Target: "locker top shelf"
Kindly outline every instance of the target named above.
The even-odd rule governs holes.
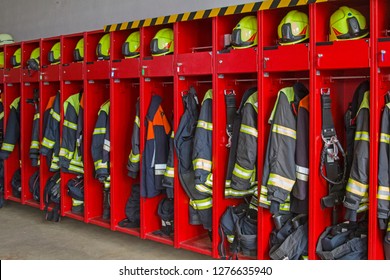
[[[109,32],[129,29],[133,29],[142,27],[166,24],[176,22],[210,18],[218,16],[224,16],[228,15],[246,13],[272,9],[307,5],[313,3],[336,1],[337,0],[263,0],[265,1],[230,6],[197,11],[158,17],[113,24],[107,25],[103,28],[105,32]]]

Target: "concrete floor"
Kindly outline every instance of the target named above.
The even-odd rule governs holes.
[[[60,223],[56,223],[45,221],[43,212],[35,208],[13,202],[7,201],[5,206],[0,209],[0,259],[5,260],[9,259],[26,260],[89,260],[93,259],[100,260],[125,260],[138,259],[161,260],[165,259],[170,260],[202,260],[211,259],[210,257],[185,250],[172,248],[173,247],[148,240],[143,240],[133,236],[124,233],[111,231],[107,229],[68,218],[63,218]]]

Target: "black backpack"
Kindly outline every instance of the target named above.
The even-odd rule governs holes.
[[[126,214],[126,218],[121,221],[117,224],[121,227],[132,228],[138,228],[140,225],[140,185],[135,183],[132,187],[132,191],[126,204],[125,212]]]
[[[29,181],[29,189],[33,196],[33,199],[37,201],[38,203],[40,200],[40,173],[38,169],[30,178]]]
[[[45,207],[44,209],[46,213],[45,215],[45,219],[49,221],[57,222],[60,221],[60,196],[61,198],[60,189],[60,172],[56,172],[53,176],[49,178],[45,186],[44,193],[44,201]],[[52,202],[54,205],[53,209],[50,212],[49,207],[49,206]]]
[[[19,167],[14,173],[11,180],[12,192],[13,196],[18,197],[16,198],[21,198],[21,170]]]

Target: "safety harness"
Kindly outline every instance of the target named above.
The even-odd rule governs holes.
[[[323,208],[328,208],[333,207],[333,224],[337,224],[337,211],[336,206],[342,203],[345,193],[345,180],[347,168],[347,164],[346,155],[337,137],[331,110],[330,88],[323,88],[321,91],[322,115],[322,139],[324,143],[321,155],[320,172],[322,176],[328,183],[329,187],[328,195],[321,199],[321,204]],[[340,152],[344,160],[344,165],[342,169],[340,161],[339,152]],[[325,176],[324,168],[327,171]]]

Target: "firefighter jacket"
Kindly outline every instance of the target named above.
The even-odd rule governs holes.
[[[365,92],[356,115],[356,128],[354,140],[354,146],[353,159],[351,167],[351,170],[346,188],[346,196],[343,203],[347,210],[345,216],[346,220],[356,221],[356,213],[366,211],[368,208],[368,191],[369,169],[369,90],[365,91]]]
[[[128,172],[128,176],[135,178],[137,177],[140,169],[140,121],[139,114],[140,116],[139,100],[137,100],[136,107],[136,114],[133,126],[132,137],[132,144],[131,151],[128,158],[127,168]]]
[[[100,108],[95,126],[93,133],[91,146],[92,158],[94,162],[95,176],[100,182],[104,183],[105,189],[109,188],[110,176],[110,161],[109,163],[110,155],[110,123],[109,119],[110,101],[106,101]]]
[[[39,156],[40,156],[39,152],[40,146],[39,137],[40,121],[40,117],[39,108],[38,104],[35,104],[35,112],[33,122],[32,130],[31,145],[30,143],[29,157],[31,160],[31,165],[34,166],[39,166]]]
[[[0,159],[7,159],[14,149],[15,145],[19,142],[20,136],[20,97],[16,97],[13,101],[10,106],[10,111],[7,122],[6,131],[1,148],[0,153]]]
[[[390,164],[389,166],[390,158],[390,102],[385,105],[382,115],[380,135],[379,152],[378,179],[378,184],[379,184],[377,193],[378,205],[378,212],[379,224],[382,229],[387,229],[388,232],[390,232],[390,227],[387,226],[390,210]]]
[[[83,128],[82,126],[83,122],[78,119],[83,116],[80,116],[79,113],[82,108],[82,93],[77,93],[72,95],[65,101],[63,106],[64,110],[64,118],[62,130],[62,137],[61,146],[59,154],[59,164],[62,171],[77,174],[79,175],[84,173],[83,170],[83,166],[82,155],[80,149],[80,139],[78,139],[82,133]]]
[[[162,184],[164,188],[166,188],[167,197],[171,199],[173,199],[174,195],[173,189],[174,185],[174,137],[174,130],[171,131],[169,142],[169,150],[168,154],[167,165],[164,174]]]
[[[292,87],[283,88],[278,92],[278,96],[270,117],[269,122],[271,124],[263,170],[262,183],[259,202],[261,206],[266,208],[270,208],[271,213],[277,214],[279,211],[286,212],[290,211],[289,197],[294,185],[296,181],[296,166],[295,162],[296,142],[297,135],[296,128],[297,126],[295,112],[301,99],[309,93],[303,84],[297,83]]]
[[[142,158],[141,196],[150,198],[159,195],[162,189],[162,181],[164,173],[166,169],[169,146],[169,138],[171,131],[171,127],[167,118],[161,106],[162,97],[157,95],[153,95],[151,101],[146,117],[146,140]]]
[[[50,114],[52,108],[55,100],[56,96],[51,96],[53,97],[50,97],[44,112],[43,117],[43,129],[42,127],[43,134],[43,136],[45,132],[49,122]],[[50,167],[52,159],[52,150],[50,150],[46,156],[46,161],[48,166]],[[40,143],[40,150],[37,152],[39,152],[39,154],[42,147],[42,143]]]
[[[300,101],[298,109],[297,118],[297,133],[296,142],[300,144],[296,144],[295,162],[296,160],[296,182],[292,190],[290,198],[290,209],[292,213],[307,214],[308,212],[308,190],[309,168],[309,94]]]
[[[238,138],[237,150],[236,153],[234,167],[230,182],[226,180],[225,191],[225,197],[236,198],[244,197],[253,194],[257,188],[257,177],[256,173],[257,157],[257,141],[258,135],[257,124],[258,102],[258,92],[256,91],[249,96],[244,105],[242,111],[242,118]]]
[[[203,99],[196,127],[193,146],[193,152],[192,156],[193,162],[195,187],[198,192],[194,190],[191,192],[193,197],[190,201],[191,208],[197,211],[200,221],[205,229],[211,230],[212,222],[212,189],[213,185],[212,176],[212,132],[213,128],[212,117],[212,91],[210,88],[206,93]]]
[[[54,172],[59,170],[59,158],[58,158],[60,146],[60,92],[57,93],[54,99],[50,99],[48,104],[48,108],[51,104],[51,107],[49,113],[46,120],[44,120],[45,124],[44,132],[44,136],[42,141],[40,150],[41,154],[51,159],[49,167],[50,167],[50,171]],[[49,103],[53,100],[52,104]]]

